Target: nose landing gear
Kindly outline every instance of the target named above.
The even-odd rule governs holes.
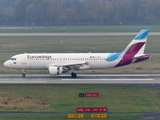
[[[24,72],[22,75],[22,77],[25,77],[26,76]]]
[[[23,71],[22,77],[25,77],[27,75],[25,73],[27,72],[25,70],[21,70]]]

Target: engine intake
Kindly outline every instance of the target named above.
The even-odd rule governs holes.
[[[50,75],[60,75],[62,72],[63,71],[62,67],[56,67],[50,66],[48,69]]]

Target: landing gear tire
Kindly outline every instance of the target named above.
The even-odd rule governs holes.
[[[27,72],[25,70],[21,70],[23,71],[22,77],[25,77],[27,75],[25,73]]]
[[[22,75],[22,77],[25,77],[26,76],[24,72]]]
[[[77,77],[77,74],[72,72],[71,75],[74,79],[75,78]]]

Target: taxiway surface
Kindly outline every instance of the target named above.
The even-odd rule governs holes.
[[[1,74],[0,77],[0,83],[7,84],[160,84],[160,75],[158,74],[78,74],[78,76],[77,78],[73,78],[68,74],[66,74],[58,76],[50,76],[47,74],[27,74],[25,78],[22,78],[20,74]]]
[[[120,36],[118,35],[122,36],[120,35],[124,36],[131,35],[135,35],[138,33],[136,32],[103,32],[99,33],[0,33],[0,36],[118,36],[116,35]],[[149,35],[160,35],[160,32],[150,32]]]

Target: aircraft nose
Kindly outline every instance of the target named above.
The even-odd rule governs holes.
[[[9,65],[8,61],[5,61],[4,64],[5,67],[8,67]]]

